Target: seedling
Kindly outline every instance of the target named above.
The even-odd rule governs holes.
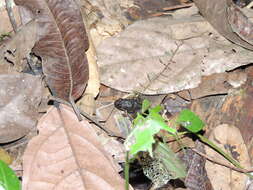
[[[162,107],[160,106],[151,107],[151,103],[147,100],[144,100],[142,104],[142,108],[140,113],[137,113],[137,117],[133,121],[133,128],[126,140],[124,144],[127,151],[127,160],[126,164],[129,168],[128,155],[133,158],[140,152],[148,152],[151,157],[153,157],[154,153],[153,147],[156,142],[162,146],[168,146],[157,141],[154,137],[157,133],[161,130],[167,131],[168,135],[175,137],[176,140],[179,140],[181,135],[188,133],[194,134],[203,142],[207,144],[215,150],[222,155],[236,167],[242,169],[243,167],[235,160],[228,154],[218,147],[204,136],[200,134],[204,127],[204,122],[194,113],[188,109],[182,110],[179,114],[175,120],[173,127],[168,125],[166,120],[161,114]],[[163,151],[163,154],[167,153],[167,156],[162,156],[170,159],[166,159],[166,166],[170,166],[172,171],[171,172],[175,176],[170,179],[180,178],[185,177],[186,173],[184,166],[179,166],[180,164],[173,168],[173,163],[175,159],[179,164],[179,162],[175,154],[168,149],[167,151]],[[181,126],[187,130],[183,132],[178,132],[175,126]],[[125,170],[125,175],[128,179],[128,171]],[[126,182],[126,189],[128,189],[128,182]]]

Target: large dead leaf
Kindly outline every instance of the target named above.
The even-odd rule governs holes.
[[[240,132],[238,128],[225,124],[223,124],[216,127],[211,134],[209,138],[213,142],[217,145],[217,146],[225,151],[238,161],[242,166],[246,168],[250,167],[250,161],[246,146],[244,142]],[[248,178],[245,174],[237,172],[223,166],[218,165],[207,160],[206,164],[206,168],[208,176],[215,190],[217,189],[236,190],[240,190],[245,189],[247,180]],[[220,162],[230,164],[229,162],[225,160],[222,156],[212,149],[206,146],[206,154],[212,158]]]
[[[4,143],[16,140],[26,135],[30,130],[36,126],[37,120],[37,107],[40,102],[42,93],[41,87],[42,87],[40,78],[33,76],[25,74],[14,74],[6,75],[2,74],[4,75],[0,75],[0,87],[1,85],[0,94],[0,143]]]
[[[155,18],[137,22],[131,25],[125,30],[115,37],[105,39],[98,47],[97,51],[102,83],[113,88],[126,92],[137,91],[148,94],[169,93],[186,89],[197,87],[201,81],[201,77],[234,69],[234,68],[251,63],[253,53],[243,48],[237,46],[228,41],[220,35],[206,22],[199,18],[179,19],[180,20],[164,18]]]
[[[23,190],[33,189],[40,190],[48,190],[55,189],[63,190],[72,189],[79,190],[83,189],[90,190],[124,190],[124,183],[116,171],[110,159],[106,156],[104,151],[98,140],[95,132],[87,121],[78,122],[77,118],[71,109],[65,106],[60,106],[59,111],[56,107],[51,108],[45,116],[41,118],[38,125],[39,135],[30,141],[28,146],[24,155],[24,165],[23,186]]]
[[[216,30],[222,35],[233,42],[245,48],[253,50],[253,45],[247,39],[248,37],[252,38],[245,33],[248,29],[248,31],[252,31],[252,26],[249,26],[253,24],[250,24],[244,25],[245,22],[249,23],[246,16],[244,16],[242,12],[235,6],[232,0],[194,0],[195,3],[201,13]],[[244,32],[243,36],[242,32]],[[218,19],[221,18],[223,19]]]
[[[88,40],[80,11],[78,6],[74,0],[55,0],[51,1],[41,0],[15,0],[16,4],[24,7],[34,15],[32,16],[36,19],[38,30],[37,37],[37,41],[33,49],[36,54],[41,56],[43,60],[43,71],[46,77],[46,80],[53,94],[57,97],[67,100],[72,97],[75,99],[79,98],[82,94],[86,86],[88,79],[88,66],[85,52],[88,48]]]

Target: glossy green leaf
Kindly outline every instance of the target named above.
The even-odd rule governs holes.
[[[185,128],[191,132],[193,133],[197,133],[202,130],[205,124],[204,123],[197,115],[188,109],[184,109],[186,110],[182,110],[179,115],[177,121],[178,122]]]
[[[0,189],[3,190],[21,190],[21,185],[19,180],[12,169],[6,164],[2,161],[0,159]]]
[[[144,113],[145,112],[150,108],[151,104],[149,100],[145,99],[144,99],[142,103],[141,113]]]

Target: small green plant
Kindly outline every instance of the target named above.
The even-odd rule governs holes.
[[[0,189],[3,190],[21,190],[21,186],[20,182],[18,178],[15,174],[13,170],[4,162],[1,159],[0,162]]]
[[[214,144],[200,133],[203,129],[205,124],[197,115],[188,109],[182,110],[177,117],[173,123],[173,126],[168,126],[165,118],[161,114],[162,106],[151,107],[151,103],[147,100],[144,100],[142,104],[142,108],[140,113],[137,113],[137,117],[133,121],[133,127],[124,144],[127,151],[127,167],[129,167],[128,162],[128,156],[134,158],[138,153],[143,152],[148,152],[151,157],[153,157],[154,151],[154,145],[158,143],[158,144],[162,144],[156,140],[155,135],[161,130],[167,131],[168,135],[173,137],[179,141],[181,136],[190,133],[195,135],[203,142],[211,147],[222,155],[236,167],[242,169],[243,167],[235,160],[228,154]],[[163,157],[169,158],[165,162],[163,158],[163,162],[168,169],[167,171],[172,174],[170,179],[180,178],[185,177],[186,173],[185,168],[178,163],[180,163],[173,152],[166,147],[167,151],[163,151]],[[180,126],[186,129],[186,130],[182,132],[178,132],[175,126]],[[172,167],[176,164],[173,164],[174,160],[177,160],[177,167]],[[128,172],[129,171],[125,170],[125,176],[128,177]],[[126,182],[126,189],[128,189],[128,182]],[[161,145],[165,148],[165,143]]]

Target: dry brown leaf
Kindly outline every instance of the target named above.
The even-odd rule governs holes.
[[[13,63],[14,67],[13,69],[20,72],[21,71],[25,68],[26,64],[23,59],[30,53],[36,41],[36,24],[34,21],[30,21],[30,22],[22,26],[19,30],[11,39],[1,46],[0,51],[0,64],[6,64],[5,58],[7,55],[7,59]],[[8,56],[7,50],[12,52],[14,54]],[[9,64],[11,63],[6,63]]]
[[[231,15],[233,19],[235,16],[238,20],[238,16],[236,11],[234,11],[235,6],[232,0],[194,0],[194,2],[199,9],[201,13],[219,33],[228,39],[237,44],[243,47],[253,50],[253,45],[244,39],[240,36],[235,33],[241,33],[242,26],[236,26],[232,24],[231,17]],[[244,22],[246,22],[247,17],[243,17]],[[240,16],[244,14],[240,12]],[[239,29],[241,31],[238,31],[238,27]],[[237,10],[239,13],[238,9]],[[218,19],[221,18],[223,19]],[[240,17],[239,20],[241,19]]]
[[[193,17],[186,19],[182,19],[176,20],[163,17],[136,22],[118,35],[114,37],[105,39],[97,48],[98,62],[100,68],[101,80],[102,83],[113,88],[126,92],[138,91],[147,94],[164,94],[191,88],[197,87],[201,81],[201,76],[207,76],[216,73],[220,73],[251,63],[253,53],[230,42],[217,33],[209,24],[201,19]]]
[[[5,2],[6,1],[2,0],[0,2],[0,16],[1,20],[0,25],[0,35],[4,33],[11,32],[13,29],[9,19],[8,14],[5,8]],[[18,7],[13,3],[12,2],[13,7],[12,5],[13,15],[18,25],[20,25],[20,19],[18,11]]]
[[[199,98],[212,95],[224,94],[228,93],[229,90],[233,88],[237,88],[239,87],[246,82],[247,78],[247,74],[245,72],[241,71],[233,71],[235,72],[223,73],[213,74],[209,76],[202,77],[202,80],[198,87],[196,88],[191,89],[182,91],[177,94],[179,95],[185,99],[190,100]]]
[[[30,141],[28,146],[24,155],[24,165],[23,186],[23,190],[33,189],[40,190],[49,190],[53,189],[66,190],[79,190],[83,189],[88,190],[124,190],[124,182],[117,173],[111,160],[107,156],[98,140],[95,132],[87,121],[78,122],[73,110],[65,106],[60,105],[59,110],[53,106],[43,118],[38,123],[39,135]]]
[[[37,77],[31,75],[25,74],[12,74],[8,75],[0,75],[0,87],[1,85],[0,95],[0,143],[4,143],[16,140],[26,135],[30,130],[36,126],[37,120],[37,109],[41,99],[42,94],[42,90],[41,79]]]
[[[91,36],[94,42],[94,45],[97,46],[102,40],[106,38],[114,35],[118,33],[123,30],[126,25],[128,24],[128,20],[126,19],[124,14],[122,10],[123,7],[133,5],[133,0],[81,0],[81,3],[85,8],[87,16],[88,23],[90,27],[90,30]]]
[[[243,167],[248,168],[250,167],[250,161],[247,149],[243,139],[239,130],[239,129],[231,125],[223,124],[216,127],[211,134],[209,138],[211,141],[215,143],[218,147],[222,149],[228,153],[242,165]],[[215,190],[217,189],[232,190],[241,190],[245,188],[248,177],[245,174],[237,172],[223,166],[218,165],[207,160],[206,164],[206,168],[208,176]],[[225,160],[222,156],[212,149],[206,146],[206,154],[210,157],[214,158],[214,159],[224,163],[225,162],[229,164],[229,162]]]
[[[98,95],[100,86],[100,82],[98,69],[96,51],[93,41],[91,37],[89,27],[85,10],[84,5],[81,4],[81,11],[83,19],[89,40],[89,44],[90,44],[89,48],[86,53],[88,62],[89,70],[89,78],[87,86],[85,92],[84,96],[78,101],[78,104],[81,110],[82,110],[90,115],[94,114],[95,106],[95,97]]]
[[[89,73],[87,59],[85,53],[89,46],[88,38],[86,32],[79,6],[74,0],[56,0],[52,1],[40,0],[15,0],[16,4],[26,9],[33,14],[37,24],[36,43],[33,49],[34,53],[42,57],[43,72],[46,78],[47,83],[54,96],[73,103],[72,98],[75,100],[79,98],[83,93],[87,83]]]

